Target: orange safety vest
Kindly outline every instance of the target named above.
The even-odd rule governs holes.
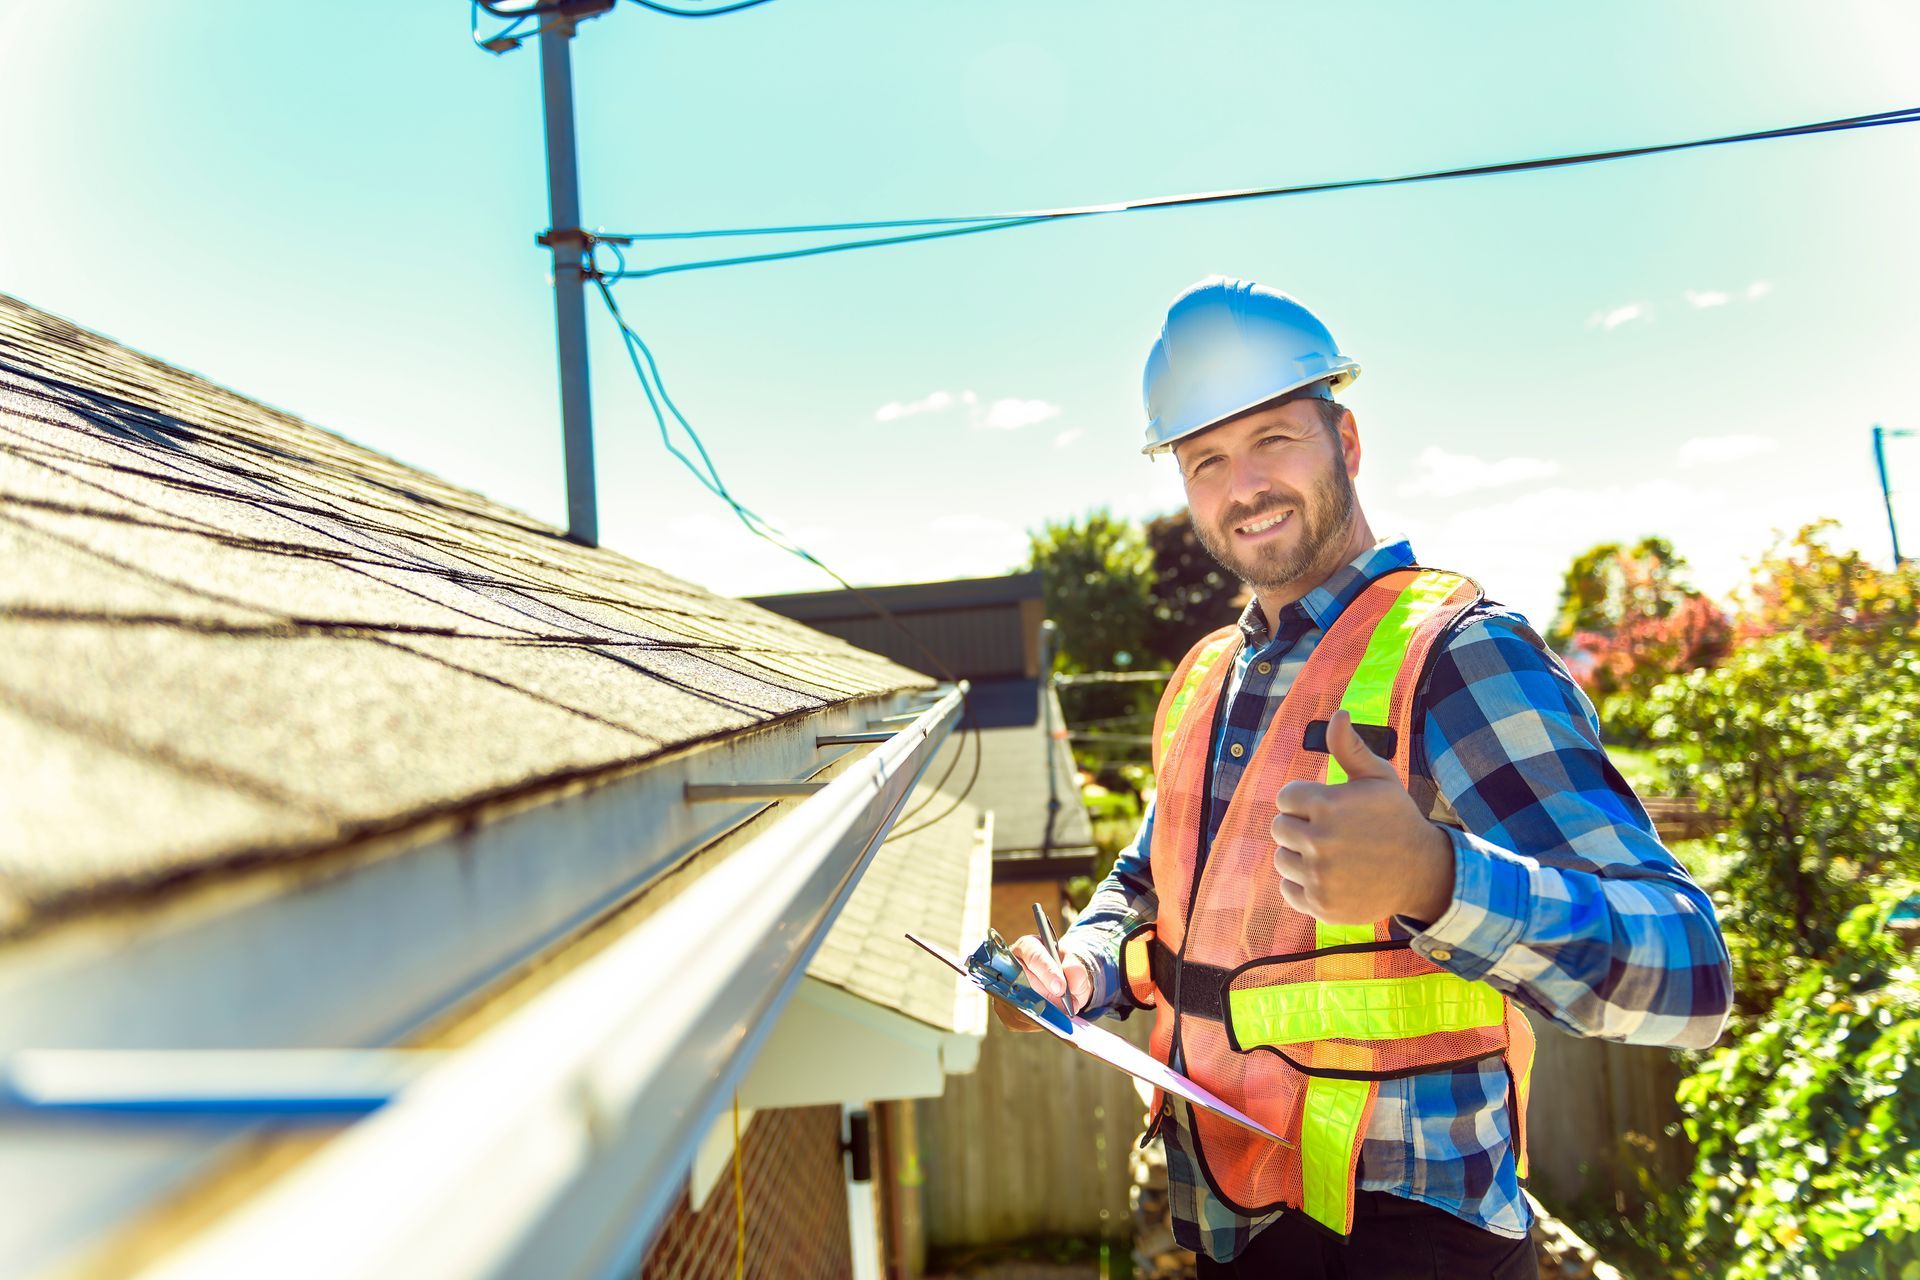
[[[1346,708],[1365,741],[1408,783],[1413,730],[1425,713],[1416,696],[1435,646],[1450,624],[1481,597],[1473,581],[1441,570],[1404,569],[1377,578],[1329,626],[1253,752],[1209,851],[1200,855],[1210,794],[1210,742],[1241,633],[1227,627],[1196,644],[1170,680],[1156,717],[1153,745],[1158,784],[1150,852],[1158,921],[1130,930],[1122,947],[1125,977],[1134,1000],[1157,1008],[1150,1049],[1164,1063],[1178,1044],[1188,1076],[1288,1140],[1283,1146],[1205,1111],[1189,1109],[1195,1153],[1215,1196],[1244,1215],[1294,1207],[1343,1235],[1351,1231],[1359,1151],[1382,1081],[1502,1056],[1511,1076],[1515,1142],[1521,1177],[1526,1175],[1524,1119],[1534,1041],[1527,1021],[1508,998],[1484,982],[1465,980],[1422,958],[1383,921],[1357,927],[1325,924],[1286,905],[1273,864],[1275,795],[1288,781],[1345,782],[1346,774],[1327,752],[1325,734],[1334,710]],[[1164,1097],[1156,1094],[1151,1134],[1171,1112]]]

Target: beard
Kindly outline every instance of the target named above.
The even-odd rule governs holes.
[[[1276,490],[1271,499],[1255,507],[1236,507],[1225,513],[1217,527],[1209,527],[1195,519],[1192,528],[1205,549],[1227,571],[1256,591],[1282,589],[1317,571],[1322,578],[1339,566],[1324,562],[1339,555],[1355,509],[1356,495],[1352,480],[1338,462],[1338,453],[1324,475],[1315,480],[1308,497]],[[1291,507],[1299,524],[1299,535],[1290,547],[1280,542],[1258,544],[1238,553],[1233,545],[1233,528],[1254,522],[1266,513]]]

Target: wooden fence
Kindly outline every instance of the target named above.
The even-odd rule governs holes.
[[[1573,1036],[1530,1014],[1538,1044],[1528,1116],[1531,1190],[1551,1209],[1558,1210],[1586,1197],[1609,1200],[1623,1211],[1640,1203],[1643,1177],[1671,1187],[1687,1176],[1692,1166],[1690,1148],[1679,1128],[1681,1114],[1673,1093],[1683,1072],[1671,1051]]]
[[[1015,1034],[992,1022],[976,1072],[949,1079],[944,1097],[915,1103],[922,1183],[920,1190],[927,1242],[932,1249],[982,1246],[1039,1237],[1072,1236],[1126,1240],[1131,1236],[1128,1151],[1143,1130],[1145,1106],[1128,1076],[1067,1048],[1046,1033]],[[1124,1022],[1101,1024],[1144,1046],[1151,1020],[1138,1014]]]

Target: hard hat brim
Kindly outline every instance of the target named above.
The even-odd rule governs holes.
[[[1331,392],[1336,395],[1359,376],[1361,366],[1348,359],[1331,374],[1317,374],[1265,395],[1249,403],[1222,413],[1208,420],[1181,431],[1178,435],[1150,442],[1142,447],[1142,454],[1148,456],[1171,452],[1175,444],[1246,413],[1288,398],[1302,388],[1321,382],[1327,383]]]

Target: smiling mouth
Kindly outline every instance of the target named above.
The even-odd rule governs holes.
[[[1293,513],[1291,509],[1276,513],[1268,513],[1252,521],[1235,527],[1235,533],[1246,538],[1258,537],[1278,529],[1291,520]]]

